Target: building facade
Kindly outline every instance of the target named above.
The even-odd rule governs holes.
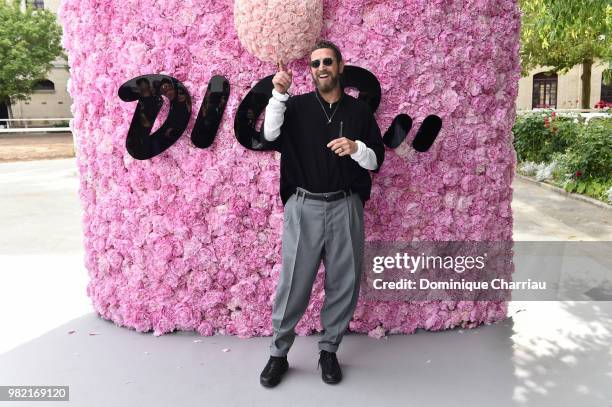
[[[581,81],[582,65],[577,65],[563,75],[552,73],[550,67],[539,67],[530,71],[529,76],[520,78],[518,96],[516,102],[517,110],[528,110],[536,108],[549,107],[559,109],[580,109],[582,105],[582,86]],[[597,60],[593,63],[591,71],[590,107],[592,110],[600,100],[612,103],[612,85],[605,85],[602,79],[603,73],[607,66],[604,62]]]
[[[541,107],[550,107],[560,109],[575,109],[581,107],[581,85],[582,65],[577,65],[565,74],[561,75],[550,72],[550,67],[539,67],[531,71],[528,77],[521,78],[519,82],[519,89],[516,105],[518,110],[528,110]],[[38,118],[68,118],[72,116],[70,108],[72,101],[67,89],[67,84],[69,77],[69,68],[66,60],[57,58],[48,74],[46,80],[41,82],[28,101],[14,101],[11,105],[12,118],[19,119]],[[602,73],[608,66],[597,59],[592,67],[590,107],[594,108],[596,103],[601,100],[612,103],[612,85],[607,86],[602,83]],[[61,0],[22,0],[24,8],[27,1],[32,7],[47,9],[57,14]],[[45,122],[35,122],[41,125],[50,124]]]
[[[72,116],[70,108],[72,100],[67,90],[67,85],[69,77],[69,69],[67,60],[59,58],[53,61],[53,66],[46,76],[46,80],[39,83],[36,89],[30,96],[30,100],[22,101],[12,101],[10,108],[11,112],[12,118],[16,119],[45,118],[71,118]],[[57,14],[61,0],[26,0],[21,3],[24,8],[26,1],[31,6],[37,8],[43,8]],[[35,125],[46,126],[57,122],[46,122],[35,122]],[[19,126],[18,122],[14,125]],[[33,121],[30,125],[34,125]]]

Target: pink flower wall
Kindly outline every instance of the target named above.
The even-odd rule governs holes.
[[[279,153],[249,151],[239,144],[233,133],[234,114],[242,98],[258,80],[275,72],[275,63],[260,61],[241,46],[233,21],[232,1],[120,0],[64,0],[60,13],[71,70],[70,92],[74,100],[71,126],[76,136],[86,257],[85,262],[91,279],[87,291],[98,314],[118,324],[158,335],[176,330],[196,330],[203,335],[218,333],[244,336],[271,335],[271,307],[281,265],[282,204],[279,195]],[[365,204],[366,240],[512,240],[511,184],[515,163],[510,130],[514,120],[519,71],[518,53],[520,14],[515,0],[461,0],[347,1],[324,0],[321,37],[339,44],[347,64],[363,67],[375,74],[382,85],[382,101],[375,116],[383,134],[397,114],[408,113],[415,122],[405,142],[394,150],[387,149],[385,163],[378,174],[373,174],[372,199]],[[121,83],[147,73],[172,75],[184,83],[192,96],[194,112],[185,134],[164,153],[145,161],[134,160],[126,151],[125,141],[136,103],[122,102],[116,94]],[[417,302],[413,303],[369,302],[361,298],[349,329],[379,337],[387,333],[412,333],[418,328],[437,330],[458,326],[471,327],[505,318],[506,302]],[[208,149],[198,149],[190,142],[190,132],[211,76],[224,74],[231,83],[231,94],[215,141]],[[427,153],[414,152],[410,143],[425,116],[435,114],[443,119],[442,131]],[[322,330],[318,315],[323,301],[323,271],[321,267],[308,310],[296,330],[301,335]],[[305,56],[287,64],[294,74],[293,94],[313,90]]]

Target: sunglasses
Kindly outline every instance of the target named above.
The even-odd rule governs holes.
[[[315,69],[319,67],[322,61],[324,66],[331,66],[333,63],[333,58],[327,57],[329,58],[324,58],[321,60],[314,60],[310,62],[310,66]]]

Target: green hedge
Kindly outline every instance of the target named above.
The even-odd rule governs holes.
[[[518,117],[513,128],[514,144],[519,161],[526,162],[544,163],[556,162],[552,182],[564,187],[567,191],[585,194],[604,201],[609,201],[608,192],[612,186],[612,118],[593,118],[587,123],[582,119],[553,117],[552,112],[535,113]]]
[[[588,124],[583,127],[576,142],[571,145],[566,152],[557,154],[553,157],[559,163],[554,175],[555,180],[562,181],[565,189],[570,192],[582,193],[600,199],[607,198],[606,192],[612,185],[612,119],[591,119]]]
[[[514,137],[514,146],[517,153],[517,158],[521,161],[544,162],[549,162],[552,158],[552,154],[565,152],[576,140],[584,122],[584,118],[572,118],[555,116],[554,112],[547,111],[540,113],[534,113],[518,116],[512,129]],[[548,128],[546,124],[548,121]]]
[[[558,160],[560,167],[569,173],[573,173],[580,172],[580,176],[593,177],[608,177],[612,175],[612,120],[592,120],[584,126],[583,126],[575,142],[571,144],[565,152],[556,156]]]

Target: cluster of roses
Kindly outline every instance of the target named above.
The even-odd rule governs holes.
[[[551,117],[550,121],[548,116],[547,115],[544,119],[544,124],[546,128],[551,128],[552,133],[556,133],[557,129],[558,128],[553,125],[555,124],[550,122],[554,122],[556,117],[556,113],[554,111],[552,112],[551,113]],[[552,129],[551,127],[552,124]]]
[[[594,108],[598,109],[611,108],[612,108],[612,102],[608,102],[603,100],[599,100],[595,105]]]
[[[271,335],[271,301],[280,270],[280,235],[284,218],[278,195],[279,162],[274,153],[255,154],[237,142],[234,124],[241,100],[274,67],[257,59],[243,48],[231,21],[233,2],[224,1],[201,2],[168,0],[63,0],[60,17],[64,25],[63,44],[70,57],[73,122],[79,168],[86,264],[91,280],[87,291],[97,312],[104,318],[144,331],[152,329],[158,334],[195,328],[201,334]],[[520,13],[515,0],[373,2],[369,0],[326,1],[322,37],[336,41],[349,65],[367,68],[378,77],[384,97],[375,116],[383,132],[400,112],[409,112],[415,119],[414,134],[427,114],[436,113],[447,123],[430,154],[417,154],[406,141],[390,152],[373,186],[365,217],[368,239],[381,241],[512,240],[512,182],[516,157],[509,141],[520,74],[519,43]],[[135,108],[116,97],[123,80],[149,72],[171,74],[182,81],[193,97],[192,106],[202,106],[210,77],[224,74],[232,89],[214,142],[206,149],[196,148],[185,136],[152,160],[136,160],[126,152],[126,137]],[[507,305],[503,302],[487,301],[389,303],[361,298],[349,329],[379,335],[480,325],[504,319]],[[323,303],[323,273],[313,289],[311,304],[297,330],[300,335],[321,330],[319,312]],[[295,94],[313,90],[306,59],[293,61]],[[189,133],[197,120],[192,111],[185,135]]]

